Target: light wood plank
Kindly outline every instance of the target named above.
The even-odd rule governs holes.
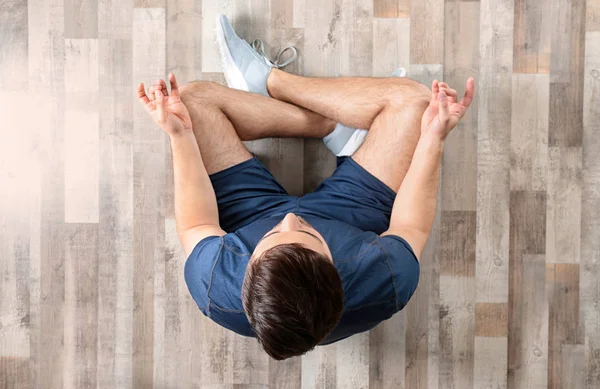
[[[582,190],[581,259],[580,300],[581,310],[585,324],[585,339],[586,367],[585,376],[587,388],[592,388],[600,385],[600,311],[596,302],[600,300],[600,241],[597,236],[600,229],[600,155],[597,151],[600,147],[600,134],[597,130],[600,126],[600,107],[597,103],[600,99],[600,32],[588,32],[586,36],[585,59],[584,130],[582,148]]]
[[[376,60],[372,61],[372,75],[375,77],[389,77],[394,71],[400,67],[404,67],[408,71],[409,67],[410,51],[410,20],[407,18],[391,19],[375,18],[373,21],[373,56]]]
[[[134,2],[134,7],[139,8],[157,8],[161,7],[164,8],[165,6],[165,1],[167,0],[133,0]]]
[[[62,372],[64,357],[63,333],[64,283],[64,242],[61,226],[64,219],[64,182],[63,145],[64,105],[63,98],[65,89],[64,74],[65,49],[64,44],[64,5],[62,0],[54,0],[35,5],[28,1],[28,25],[36,27],[28,31],[29,87],[30,95],[40,96],[39,100],[47,103],[40,105],[40,119],[45,119],[38,134],[40,165],[40,191],[43,195],[40,199],[39,229],[40,237],[39,254],[39,265],[34,263],[35,272],[31,279],[35,297],[31,319],[31,387],[63,387]]]
[[[511,190],[545,190],[547,186],[548,166],[548,127],[549,105],[549,80],[547,75],[514,74],[513,79],[512,100],[511,145]]]
[[[132,117],[133,113],[132,84],[132,39],[103,39],[99,41],[99,84],[114,86],[99,96],[100,123],[99,132],[100,137],[99,150],[101,156],[99,170],[100,197],[99,202],[99,212],[98,297],[98,315],[102,320],[102,325],[98,327],[98,388],[131,387],[132,362],[131,351],[133,276],[133,248],[131,244],[133,240],[133,214]]]
[[[349,4],[345,3],[341,10],[341,25],[344,32],[340,42],[342,53],[342,76],[372,76],[373,48],[373,7],[372,0],[354,0]]]
[[[600,2],[596,0],[588,0],[586,3],[586,31],[600,31]]]
[[[269,357],[260,347],[257,339],[235,335],[232,347],[231,347],[233,358],[233,382],[237,384],[253,384],[268,385],[269,381]]]
[[[421,1],[411,1],[410,16],[411,16],[410,43],[410,64],[439,64],[444,62],[444,30],[440,28],[431,28],[431,26],[440,26],[444,25],[444,0],[425,0]]]
[[[562,352],[562,356],[560,374],[562,382],[562,388],[584,388],[586,384],[585,383],[585,349],[584,345],[575,345],[565,344],[561,346]]]
[[[489,337],[475,336],[474,351],[475,355],[473,388],[482,389],[507,389],[507,344],[508,342],[506,337]]]
[[[545,388],[547,380],[548,308],[545,292],[545,252],[546,202],[546,192],[512,191],[510,202],[510,275],[508,333],[508,388]]]
[[[65,38],[74,39],[78,39],[85,38],[89,39],[98,37],[98,0],[64,0],[64,10],[65,14],[64,23],[64,30]]]
[[[307,0],[293,0],[293,25],[292,23],[293,28],[305,28],[305,15],[306,11],[305,2]]]
[[[164,266],[164,221],[163,202],[165,179],[164,167],[165,153],[164,133],[154,124],[141,105],[137,104],[133,112],[133,193],[134,197],[133,212],[134,252],[133,265],[135,269],[133,276],[133,342],[132,346],[133,362],[132,369],[134,389],[152,387],[154,378],[154,348],[155,333],[160,338],[164,329],[164,322],[155,322],[155,318],[162,319],[162,307],[154,302],[157,296],[156,286],[161,286],[164,275],[160,266]],[[164,77],[165,71],[165,11],[161,8],[140,8],[134,10],[133,29],[133,79],[137,82],[145,81],[148,85],[153,80]]]
[[[454,276],[475,277],[475,244],[476,216],[475,212],[469,211],[442,211],[441,218],[441,233],[439,259],[440,275],[445,276]]]
[[[65,42],[65,126],[64,131],[65,153],[65,222],[72,223],[97,223],[99,219],[99,124],[98,97],[99,90],[98,79],[98,41],[87,39],[70,39]]]
[[[98,38],[103,39],[118,39],[131,40],[132,34],[133,8],[133,0],[97,0],[98,4]]]
[[[65,226],[65,276],[64,283],[65,290],[64,333],[65,361],[63,373],[64,387],[68,389],[97,387],[97,338],[99,321],[98,312],[98,224],[71,223]]]
[[[411,0],[373,0],[374,16],[382,18],[405,18],[409,17],[410,13]]]
[[[512,73],[513,51],[514,0],[482,0],[480,6],[480,73],[478,84],[479,116],[477,155],[477,211],[476,250],[476,302],[501,303],[508,301],[509,211],[510,169],[510,149],[512,109]],[[474,359],[478,360],[477,347]]]
[[[474,99],[469,109],[458,126],[454,129],[446,139],[443,160],[442,174],[443,178],[440,190],[442,194],[442,202],[440,206],[447,211],[475,211],[477,207],[477,191],[476,187],[477,173],[477,137],[478,99]],[[445,4],[445,23],[446,29],[444,45],[444,80],[462,95],[468,77],[478,78],[479,70],[479,3],[473,2],[454,2]]]
[[[475,277],[453,276],[440,275],[440,303],[439,307],[440,335],[439,388],[473,388],[474,368],[474,355],[475,321],[474,313],[475,297]]]
[[[405,372],[407,364],[405,359],[406,351],[406,313],[403,311],[394,315],[392,318],[385,321],[370,331],[369,354],[370,369],[368,389],[384,389],[401,388],[405,387]]]
[[[573,148],[551,147],[549,150],[547,220],[546,231],[547,235],[546,252],[546,262],[551,263],[580,263],[581,218],[581,186],[582,174],[581,170],[582,156],[582,151],[580,147]]]
[[[0,356],[0,383],[4,388],[27,389],[31,388],[29,381],[30,368],[29,363],[29,358],[25,357],[7,356]]]
[[[584,44],[586,9],[586,3],[581,1],[573,0],[553,0],[551,10],[552,27],[551,42],[550,82],[555,83],[577,83],[580,93],[582,90],[583,73],[582,75],[584,58],[581,54],[584,48]]]
[[[552,56],[550,76],[550,87],[549,146],[555,146],[574,147],[581,146],[582,139],[583,91],[583,84],[584,78],[583,71],[584,59],[582,54],[584,49],[584,43],[585,3],[580,1],[556,0],[555,5],[552,10],[552,22],[556,27],[556,33],[552,35]]]
[[[548,367],[548,388],[555,389],[569,386],[571,382],[564,381],[564,377],[560,374],[562,361],[565,357],[562,353],[565,344],[583,344],[583,324],[579,320],[579,264],[547,264],[546,278],[549,309]]]
[[[508,312],[508,305],[505,303],[477,303],[475,306],[475,336],[484,337],[507,337]]]
[[[551,0],[515,0],[514,9],[514,56],[513,71],[516,73],[550,73],[550,54],[552,29],[551,18],[544,17],[544,13],[550,8]]]
[[[28,68],[28,11],[27,2],[16,0],[9,0],[2,3],[3,10],[0,14],[0,35],[2,38],[0,41],[0,83],[3,87],[3,90],[27,90],[27,72],[22,70]]]
[[[352,336],[336,343],[336,382],[337,388],[346,388],[367,389],[369,386],[369,332],[364,332]]]
[[[337,388],[336,382],[337,372],[337,365],[336,361],[337,349],[337,344],[319,347],[314,350],[302,356],[302,389],[330,389]]]
[[[294,27],[294,0],[271,0],[271,5],[270,9],[271,15],[271,28],[275,30],[281,29],[285,29]]]

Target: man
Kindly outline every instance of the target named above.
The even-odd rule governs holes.
[[[419,258],[431,229],[435,212],[439,171],[444,140],[461,119],[474,96],[474,79],[468,79],[465,96],[458,103],[456,91],[444,83],[434,81],[431,90],[407,78],[306,78],[279,71],[277,62],[266,59],[256,43],[251,46],[236,36],[224,15],[219,18],[218,34],[228,83],[239,91],[208,82],[194,82],[179,89],[174,74],[170,74],[171,93],[161,79],[149,89],[149,98],[142,83],[138,87],[138,96],[152,117],[170,137],[173,157],[177,230],[186,255],[185,277],[190,293],[203,313],[219,324],[242,335],[257,337],[264,350],[273,358],[281,360],[370,329],[404,308],[417,287],[419,275]],[[270,137],[301,137],[324,138],[335,153],[352,155],[339,157],[336,171],[313,192],[300,197],[290,196],[241,142]],[[369,129],[363,144],[359,138],[356,128]]]

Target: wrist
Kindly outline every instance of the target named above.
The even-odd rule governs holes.
[[[194,138],[195,141],[195,136],[192,130],[193,129],[185,129],[187,130],[183,130],[172,133],[168,133],[169,137],[171,141],[178,141],[184,139],[188,140],[189,139]]]
[[[427,148],[432,149],[439,149],[440,152],[443,151],[443,148],[445,140],[438,134],[437,134],[430,131],[429,132],[422,134],[420,138],[419,142],[423,143]]]

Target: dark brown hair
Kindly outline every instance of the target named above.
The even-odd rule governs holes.
[[[299,355],[311,350],[328,336],[340,320],[343,310],[343,289],[339,274],[330,258],[298,243],[277,245],[267,250],[249,265],[243,282],[242,295],[243,306],[250,323],[255,332],[262,347],[273,359],[280,360]]]

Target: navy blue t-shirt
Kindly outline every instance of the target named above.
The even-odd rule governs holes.
[[[399,311],[406,305],[417,287],[420,269],[419,264],[409,244],[401,237],[390,235],[382,237],[373,232],[364,231],[343,222],[295,212],[309,223],[321,234],[328,245],[341,278],[344,292],[344,313],[338,325],[322,344],[332,343],[357,333],[369,330]],[[185,279],[189,290],[197,305],[204,314],[220,325],[242,335],[255,337],[242,306],[241,293],[244,276],[251,255],[259,240],[282,220],[283,216],[280,215],[256,221],[222,237],[214,236],[205,238],[196,245],[185,264]]]

